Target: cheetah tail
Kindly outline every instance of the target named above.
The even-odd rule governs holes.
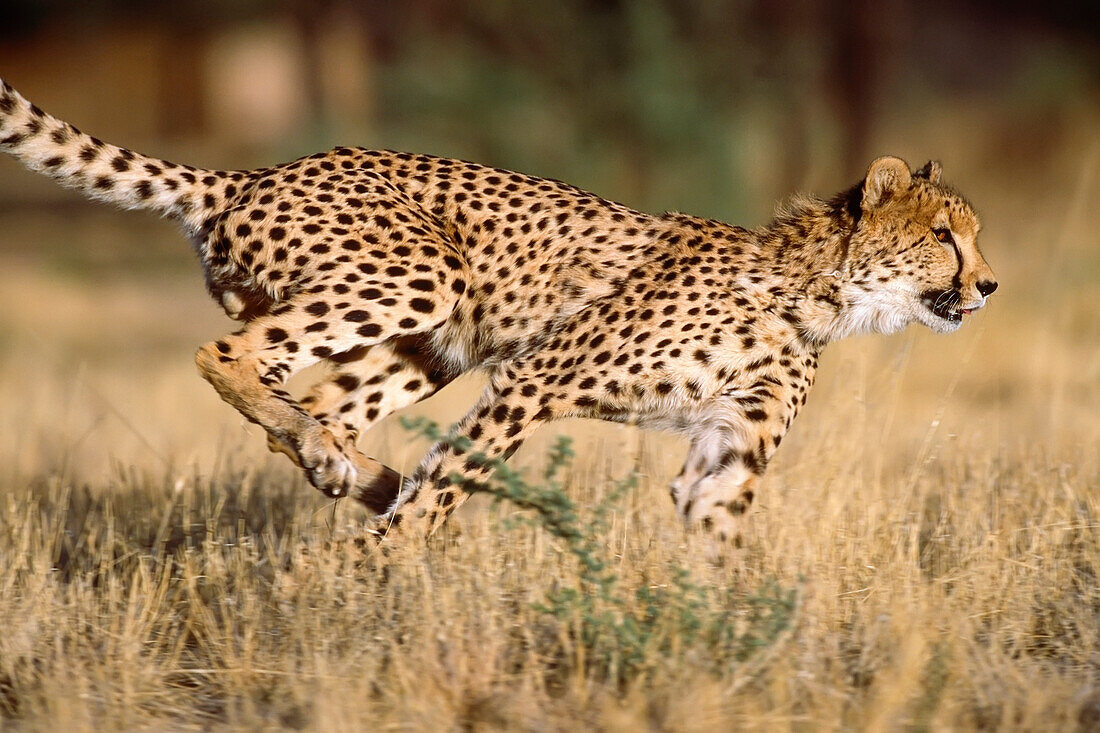
[[[209,215],[218,209],[242,173],[198,169],[144,156],[129,150],[105,143],[42,111],[0,79],[0,150],[16,157],[27,167],[56,179],[62,185],[79,190],[91,198],[106,201],[124,208],[148,210],[177,220],[197,231]]]

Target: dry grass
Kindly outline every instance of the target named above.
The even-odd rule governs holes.
[[[641,484],[612,515],[605,545],[627,598],[641,587],[668,593],[681,566],[708,595],[699,616],[745,618],[747,599],[772,583],[798,592],[789,627],[746,656],[677,641],[677,624],[665,618],[635,675],[609,675],[577,637],[584,618],[554,618],[534,609],[550,589],[576,585],[579,576],[567,546],[534,527],[502,528],[502,515],[472,501],[443,538],[356,566],[354,555],[325,543],[359,518],[353,507],[326,505],[192,374],[188,350],[225,328],[192,275],[179,283],[169,267],[126,276],[124,249],[111,282],[46,275],[43,260],[8,253],[0,316],[0,726],[33,729],[295,728],[300,729],[616,729],[724,730],[734,728],[1096,729],[1100,724],[1100,426],[1096,417],[1100,380],[1095,296],[1100,267],[1084,213],[1096,210],[1096,183],[1084,174],[1074,196],[1056,202],[1041,221],[986,211],[988,254],[1003,284],[991,308],[950,339],[913,331],[892,339],[860,339],[827,351],[818,389],[765,482],[749,552],[729,568],[708,567],[677,524],[664,488],[685,450],[673,439],[584,422],[562,426],[583,439],[566,485],[571,497],[596,503],[616,478],[637,469]],[[407,469],[423,447],[390,421],[368,437],[369,450]],[[442,421],[455,417],[469,398],[468,381],[419,410]],[[536,476],[552,434],[535,439],[513,461]]]

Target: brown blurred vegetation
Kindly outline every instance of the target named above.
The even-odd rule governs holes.
[[[19,0],[9,4],[0,33],[0,69],[40,104],[113,141],[211,166],[254,167],[340,143],[455,155],[567,180],[643,209],[678,208],[733,221],[760,221],[774,199],[799,188],[828,186],[856,179],[870,158],[888,151],[916,158],[943,156],[949,172],[980,171],[1044,186],[1057,185],[1058,158],[1083,122],[1095,123],[1100,72],[1099,11],[1090,3],[856,1],[848,3],[651,0],[572,0],[536,4],[511,1],[393,0],[360,3],[335,0],[202,0],[186,3],[110,0],[80,2]]]

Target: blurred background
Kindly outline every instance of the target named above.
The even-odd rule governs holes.
[[[835,188],[859,177],[869,158],[887,151],[915,158],[940,156],[961,181],[973,171],[1001,180],[1006,189],[1058,186],[1065,163],[1078,159],[1096,130],[1100,51],[1100,9],[1091,2],[906,2],[902,0],[735,2],[716,0],[567,0],[547,4],[497,0],[384,0],[360,3],[337,0],[201,0],[168,4],[147,0],[9,0],[0,39],[0,63],[9,80],[65,117],[125,144],[214,166],[253,167],[344,143],[460,156],[568,180],[649,211],[676,208],[737,221],[762,221],[775,198],[805,187]],[[27,187],[5,175],[5,189]]]
[[[1096,419],[1080,407],[1096,403],[1100,373],[1097,303],[1100,257],[1093,218],[1100,212],[1100,4],[1087,2],[857,0],[851,3],[649,0],[470,1],[206,0],[170,4],[148,0],[8,0],[0,30],[0,74],[33,102],[98,137],[157,156],[206,167],[247,168],[272,164],[340,144],[393,148],[458,157],[563,180],[646,211],[680,210],[751,226],[767,222],[776,202],[797,189],[832,193],[858,180],[871,157],[898,154],[916,166],[933,157],[984,216],[983,247],[1003,286],[988,308],[951,339],[918,332],[838,347],[824,359],[824,397],[811,399],[811,413],[831,421],[837,407],[900,392],[912,398],[901,414],[921,432],[942,417],[942,403],[962,404],[951,430],[983,441],[1048,440],[1082,448],[1096,436]],[[166,463],[218,453],[239,438],[239,421],[193,373],[190,351],[232,326],[205,295],[192,253],[171,224],[93,204],[0,159],[0,431],[0,455],[14,476],[74,461],[110,471],[109,463]],[[439,404],[457,414],[470,396],[444,393]],[[262,438],[252,434],[247,445],[262,457]]]

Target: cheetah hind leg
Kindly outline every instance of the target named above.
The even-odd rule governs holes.
[[[535,386],[536,382],[527,375],[515,375],[510,380],[498,374],[476,404],[454,427],[448,437],[431,448],[410,477],[405,481],[391,511],[378,519],[377,528],[381,534],[395,529],[404,534],[431,536],[469,496],[468,490],[490,479],[494,460],[507,460],[530,434],[544,423],[557,417],[560,406],[555,400],[540,400],[537,390],[522,389],[527,385]],[[453,476],[461,476],[462,483],[452,482]]]
[[[336,304],[331,315],[321,321],[311,310],[318,304],[328,307],[321,298],[331,283],[353,273],[334,270],[327,281],[315,284],[308,294],[280,303],[277,308],[249,320],[240,331],[201,347],[195,356],[200,372],[224,399],[249,420],[261,426],[279,446],[289,448],[312,485],[329,497],[354,496],[371,508],[385,507],[398,490],[401,474],[364,455],[324,425],[282,388],[288,378],[301,369],[330,357],[433,331],[447,320],[465,286],[432,288],[432,297],[421,287],[402,288],[403,282],[359,280],[371,297],[364,295],[354,304]],[[391,298],[373,298],[383,287],[414,292],[406,304]],[[461,268],[462,262],[456,259],[449,269]],[[410,317],[411,310],[424,317]]]
[[[311,415],[281,387],[290,372],[305,365],[303,359],[295,359],[297,353],[264,345],[264,334],[280,327],[263,324],[264,318],[249,323],[243,331],[200,348],[195,357],[201,374],[213,385],[220,396],[249,420],[263,427],[281,451],[285,449],[305,472],[311,484],[330,497],[356,495],[365,505],[384,508],[389,504],[380,497],[391,497],[396,494],[401,479],[398,473],[350,446]]]
[[[331,432],[348,453],[354,451],[358,437],[386,416],[432,395],[455,378],[458,373],[433,357],[428,347],[428,336],[419,334],[395,339],[369,348],[358,348],[327,358],[329,374],[314,386],[300,402],[319,423]],[[352,496],[376,514],[387,510],[396,497],[396,486],[392,492],[365,494],[353,492]],[[294,448],[269,433],[268,446],[272,452],[285,454],[301,468]]]
[[[358,347],[332,356],[324,360],[326,375],[312,386],[308,394],[301,399],[300,403],[320,424],[333,433],[338,443],[349,448],[354,447],[358,437],[370,426],[357,419],[360,415],[344,413],[353,412],[355,398],[365,379],[382,381],[385,377],[380,376],[389,369],[392,360],[385,343],[372,347]],[[284,453],[297,467],[302,468],[294,447],[272,433],[267,434],[267,445],[271,453]]]

